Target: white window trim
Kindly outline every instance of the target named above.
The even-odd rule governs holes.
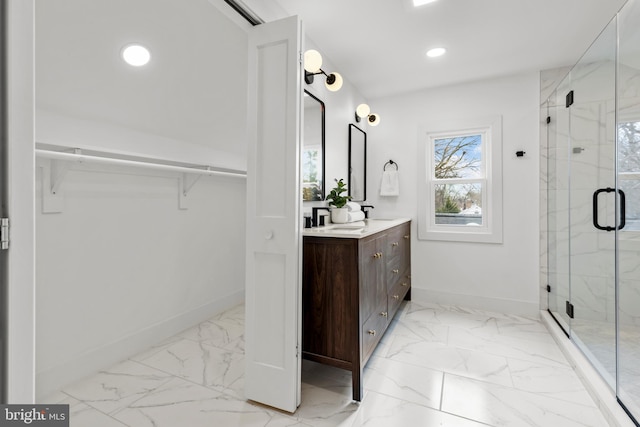
[[[458,119],[447,122],[440,122],[430,125],[422,126],[419,131],[418,144],[419,173],[418,194],[418,239],[423,240],[431,240],[488,243],[502,243],[502,222],[503,218],[502,197],[502,116],[494,116],[489,118],[471,119]],[[467,181],[482,182],[483,188],[483,226],[477,227],[436,225],[434,212],[433,187],[438,181],[432,180],[433,156],[430,149],[432,138],[444,135],[458,134],[463,135],[469,133],[481,133],[487,138],[483,141],[485,176],[480,179],[460,179],[461,182]]]

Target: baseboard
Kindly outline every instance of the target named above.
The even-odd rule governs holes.
[[[544,325],[545,325],[567,359],[572,366],[603,415],[612,427],[634,427],[635,425],[623,409],[617,402],[615,394],[611,388],[572,341],[566,336],[548,311],[540,311],[540,317]]]
[[[418,303],[431,303],[472,308],[476,309],[537,318],[539,315],[540,308],[538,302],[532,302],[504,299],[493,298],[475,295],[458,294],[418,288],[411,286],[412,300]]]
[[[36,373],[36,401],[40,402],[48,396],[66,386],[126,359],[166,339],[202,322],[227,309],[244,302],[245,295],[243,290],[218,299],[186,312],[165,320],[118,340],[86,352],[67,362]]]

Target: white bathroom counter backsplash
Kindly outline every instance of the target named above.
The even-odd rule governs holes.
[[[307,228],[303,229],[302,234],[304,236],[343,238],[353,238],[360,239],[410,221],[410,218],[399,218],[397,219],[367,219],[357,223],[335,224],[334,223],[319,227]],[[360,223],[365,223],[360,227],[356,227]]]

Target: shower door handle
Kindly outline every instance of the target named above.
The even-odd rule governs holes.
[[[593,224],[595,228],[609,232],[617,229],[616,227],[607,226],[603,226],[599,224],[598,219],[598,198],[601,193],[607,193],[616,192],[615,188],[606,187],[608,188],[604,188],[596,190],[593,195]],[[620,197],[620,221],[617,227],[618,231],[624,228],[626,221],[626,199],[625,194],[620,188],[617,191]]]
[[[619,230],[621,230],[625,227],[626,223],[626,197],[624,191],[620,189],[617,189],[618,193],[620,197],[620,220],[619,224],[617,228]]]
[[[609,187],[607,188],[602,188],[595,191],[593,195],[593,200],[592,204],[593,208],[593,224],[595,228],[609,232],[615,230],[615,227],[607,226],[601,226],[598,221],[598,196],[602,193],[608,193],[615,192],[615,189]]]

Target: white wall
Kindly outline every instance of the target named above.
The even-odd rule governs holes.
[[[212,166],[216,168],[242,171],[246,171],[246,156],[217,149],[215,136],[209,146],[176,139],[160,135],[155,135],[127,128],[95,119],[91,120],[67,115],[54,111],[38,108],[36,112],[37,120],[36,143],[92,150],[103,151],[135,156]],[[235,115],[244,115],[245,107],[234,108]],[[240,135],[245,131],[242,127],[235,131]]]
[[[34,272],[34,164],[33,149],[34,131],[33,112],[34,108],[33,43],[33,0],[9,0],[7,4],[7,24],[8,57],[7,68],[8,90],[8,163],[9,215],[11,227],[10,238],[7,305],[8,334],[6,367],[8,376],[7,381],[8,403],[28,403],[34,401],[34,363],[35,359],[34,338],[34,293],[35,289]]]
[[[132,355],[243,300],[244,284],[244,242],[245,180],[240,178],[202,177],[189,192],[190,205],[188,210],[178,210],[178,178],[161,172],[152,177],[134,169],[117,169],[88,165],[68,172],[63,184],[64,208],[61,213],[43,214],[41,208],[41,168],[37,175],[36,229],[37,233],[37,388],[39,397],[45,396],[59,387]]]
[[[374,100],[370,103],[372,110],[381,113],[381,125],[368,128],[368,201],[375,206],[370,217],[381,218],[405,216],[413,218],[412,243],[413,300],[459,305],[506,312],[537,315],[539,308],[538,264],[539,260],[539,197],[538,193],[539,153],[538,125],[539,109],[539,80],[537,72],[428,90]],[[503,115],[503,244],[465,243],[417,240],[418,189],[418,143],[425,141],[419,137],[418,130],[421,126],[441,120],[476,118]],[[383,166],[390,158],[398,163],[401,183],[400,197],[382,197],[378,195]],[[525,157],[517,158],[515,152],[521,150],[526,152]]]
[[[42,213],[42,169],[47,160],[38,159],[36,178],[36,225],[37,353],[36,357],[37,397],[42,399],[55,390],[137,353],[244,300],[246,182],[243,178],[201,177],[188,193],[188,209],[179,209],[178,175],[124,167],[73,164],[61,186],[62,208],[60,213]],[[246,137],[246,85],[247,65],[246,34],[244,28],[223,12],[210,22],[211,31],[218,31],[212,42],[225,41],[215,59],[218,64],[236,64],[237,69],[216,92],[207,84],[207,95],[219,100],[215,107],[224,110],[224,114],[212,114],[209,120],[215,129],[225,128],[223,132],[206,135],[197,142],[178,139],[179,131],[165,134],[122,125],[94,114],[75,115],[62,103],[57,110],[55,100],[48,97],[45,105],[37,103],[36,136],[39,143],[147,156],[153,158],[210,165],[230,169],[244,169],[246,165],[245,150],[227,150],[228,145],[235,141],[244,146]],[[237,33],[229,34],[229,21],[238,27]],[[138,112],[142,118],[149,112],[143,108]],[[229,101],[229,90],[238,95]],[[216,1],[214,7],[229,8]],[[129,119],[136,123],[135,111]]]

